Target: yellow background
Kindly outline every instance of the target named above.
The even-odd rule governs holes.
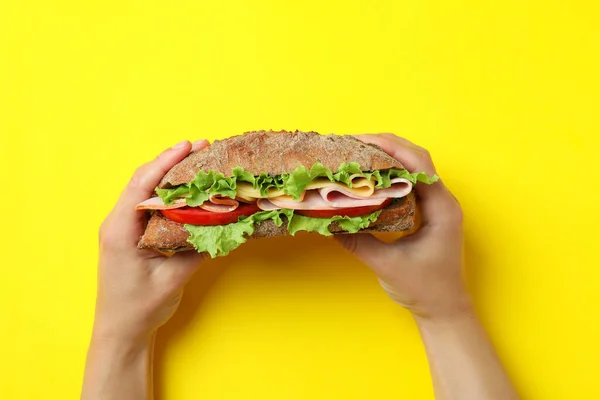
[[[98,226],[111,208],[135,167],[181,139],[219,138],[254,129],[299,129],[341,133],[393,131],[417,142],[432,151],[440,173],[460,200],[466,213],[466,257],[468,277],[482,319],[519,390],[525,399],[600,399],[598,380],[600,353],[599,177],[600,7],[596,0],[564,1],[250,1],[4,1],[0,7],[0,172],[2,213],[0,279],[0,397],[4,399],[77,399],[93,316]],[[386,299],[372,274],[328,239],[307,236],[252,242],[228,257],[210,262],[189,286],[179,314],[159,333],[155,368],[157,397],[173,399],[431,399],[433,394],[423,347],[410,316]]]

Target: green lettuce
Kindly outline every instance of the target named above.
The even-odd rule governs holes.
[[[285,193],[298,199],[309,183],[318,178],[327,178],[333,182],[342,182],[352,187],[350,176],[357,174],[368,179],[374,178],[376,182],[376,188],[390,188],[392,178],[404,178],[415,184],[419,182],[427,184],[434,183],[439,179],[437,175],[429,176],[423,172],[411,173],[406,170],[392,169],[369,172],[362,172],[359,163],[352,162],[341,164],[335,173],[324,166],[320,163],[316,163],[309,169],[303,166],[298,166],[292,173],[273,176],[264,173],[256,176],[240,167],[233,168],[233,176],[225,177],[223,173],[199,171],[190,183],[167,189],[156,189],[157,194],[161,197],[166,204],[171,204],[174,198],[184,197],[188,206],[198,206],[208,199],[210,195],[218,195],[232,198],[236,198],[236,185],[238,181],[251,183],[255,189],[259,189],[261,194],[266,197],[269,190],[274,189],[278,190],[283,189]]]
[[[340,216],[335,216],[331,218],[316,218],[295,214],[289,220],[287,228],[291,235],[295,235],[296,232],[300,231],[317,232],[325,236],[331,236],[332,234],[328,228],[333,222],[337,222],[342,229],[350,233],[355,233],[362,229],[367,228],[371,223],[376,221],[382,211],[380,210],[370,214],[356,217]]]
[[[299,215],[288,209],[275,210],[259,212],[247,217],[240,217],[239,221],[228,225],[210,226],[203,226],[184,224],[184,228],[191,234],[187,241],[192,244],[198,252],[208,252],[212,258],[219,256],[224,256],[245,242],[254,233],[255,225],[261,221],[272,220],[278,227],[283,224],[282,216],[286,217],[288,222],[287,229],[292,236],[299,231],[317,232],[326,236],[332,235],[328,228],[332,223],[337,222],[341,228],[351,233],[355,233],[367,227],[379,217],[381,211],[358,217],[336,216],[329,218],[316,218]]]

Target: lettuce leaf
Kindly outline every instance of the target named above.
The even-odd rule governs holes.
[[[192,244],[199,253],[204,252],[208,252],[212,258],[219,256],[224,256],[245,242],[249,236],[253,235],[255,224],[269,219],[273,220],[277,226],[281,226],[283,222],[280,215],[286,215],[290,221],[293,217],[293,210],[276,210],[259,212],[247,217],[240,217],[239,221],[228,225],[204,226],[185,224],[184,228],[191,234],[187,241]]]
[[[210,195],[219,195],[232,198],[236,198],[236,182],[241,181],[251,183],[255,189],[259,189],[261,194],[266,197],[269,190],[274,189],[278,190],[283,189],[285,193],[297,199],[309,183],[318,178],[327,178],[332,182],[336,181],[344,183],[351,187],[350,175],[357,174],[368,179],[374,178],[376,182],[376,188],[385,188],[390,187],[392,178],[405,178],[415,185],[418,181],[425,184],[432,184],[439,179],[437,175],[429,176],[423,172],[411,173],[406,170],[393,169],[369,172],[362,172],[359,163],[352,162],[341,164],[335,173],[319,163],[315,163],[310,170],[303,166],[299,166],[292,173],[273,176],[263,173],[257,177],[240,167],[234,168],[232,177],[226,177],[221,173],[199,171],[190,183],[173,188],[165,189],[156,189],[157,194],[161,197],[166,204],[171,204],[174,198],[184,197],[188,206],[198,206],[208,199]]]
[[[364,216],[355,217],[339,216],[335,216],[331,218],[315,218],[294,214],[289,221],[287,228],[291,235],[295,235],[296,232],[300,231],[317,232],[325,236],[332,236],[332,234],[328,228],[333,222],[338,222],[338,223],[342,229],[351,233],[355,233],[362,229],[367,227],[379,217],[381,210],[380,210]]]
[[[192,244],[199,253],[204,252],[208,252],[212,258],[219,256],[225,256],[231,251],[239,246],[246,241],[248,236],[252,235],[254,231],[254,222],[251,218],[227,225],[207,226],[201,226],[185,224],[184,227],[191,234],[187,241]]]
[[[181,197],[181,196],[189,194],[189,188],[186,184],[175,188],[169,189],[164,189],[156,188],[155,190],[159,197],[161,197],[163,201],[167,204],[171,204],[174,198]]]
[[[198,252],[208,252],[212,258],[224,256],[244,243],[254,232],[255,225],[260,222],[272,219],[277,226],[281,226],[283,222],[282,215],[288,219],[287,229],[292,236],[300,231],[317,232],[325,236],[333,235],[328,228],[333,222],[337,222],[341,228],[351,233],[355,233],[362,229],[367,227],[379,217],[381,210],[364,216],[355,217],[335,216],[331,218],[315,218],[294,214],[293,210],[283,209],[259,212],[247,217],[240,217],[239,221],[228,225],[210,226],[202,226],[185,224],[184,228],[191,234],[188,240]]]

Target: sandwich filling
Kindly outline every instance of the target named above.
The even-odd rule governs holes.
[[[182,223],[190,235],[188,240],[198,252],[207,252],[213,257],[225,255],[243,243],[254,231],[254,226],[262,221],[271,220],[280,227],[284,222],[282,216],[287,218],[287,229],[292,236],[299,231],[315,231],[327,236],[332,235],[328,228],[334,221],[347,232],[354,233],[369,226],[392,200],[408,195],[417,182],[431,184],[439,179],[436,175],[429,177],[423,172],[411,173],[406,170],[394,169],[364,172],[357,163],[342,163],[335,173],[319,163],[315,163],[310,169],[300,166],[290,173],[274,176],[263,174],[256,176],[240,167],[234,167],[232,176],[226,177],[223,173],[199,171],[190,183],[167,189],[156,188],[157,197],[153,197],[137,205],[136,210],[158,210],[167,218]]]

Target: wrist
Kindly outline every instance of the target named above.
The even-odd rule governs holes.
[[[154,334],[142,340],[125,340],[121,338],[109,337],[99,335],[95,332],[92,337],[88,351],[84,381],[81,399],[112,398],[151,398],[152,388],[152,364],[154,341]]]
[[[124,336],[109,335],[94,331],[90,343],[90,351],[106,359],[121,363],[128,363],[135,362],[147,358],[149,355],[154,343],[154,334],[145,337],[137,338],[132,338]]]
[[[478,319],[474,308],[470,300],[461,304],[461,306],[454,309],[450,312],[446,311],[447,312],[424,314],[426,315],[413,313],[413,317],[420,330],[434,330],[440,328],[444,329],[450,326],[464,324]]]
[[[463,293],[454,295],[451,300],[438,302],[434,305],[424,308],[416,310],[411,310],[413,317],[418,324],[443,324],[466,319],[476,318],[474,307],[470,296],[466,291]]]
[[[151,338],[156,335],[156,329],[151,329],[141,320],[137,318],[127,318],[121,315],[113,315],[102,313],[97,311],[92,333],[92,341],[97,342],[104,346],[108,346],[121,349],[128,348],[132,349],[142,347]]]

